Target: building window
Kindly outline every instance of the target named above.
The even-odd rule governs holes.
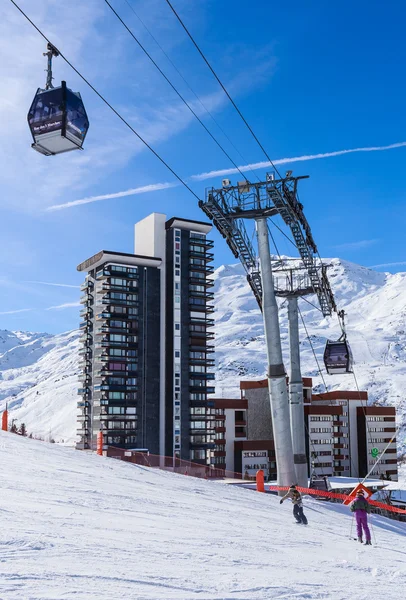
[[[180,356],[180,351],[175,351],[175,358],[179,358]]]
[[[181,324],[177,323],[175,325],[175,330],[179,331],[180,329],[180,325]]]
[[[175,269],[175,276],[178,277],[180,276],[180,271],[179,269]]]

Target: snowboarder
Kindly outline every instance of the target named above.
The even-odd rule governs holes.
[[[303,512],[303,507],[302,498],[300,493],[297,489],[295,484],[292,484],[289,489],[287,493],[279,500],[281,505],[286,498],[291,498],[293,506],[293,514],[295,518],[297,523],[301,523],[307,525],[308,522],[306,517]]]
[[[368,525],[368,518],[367,516],[370,512],[370,506],[361,489],[356,493],[356,499],[351,502],[350,507],[351,512],[355,513],[356,522],[358,539],[361,544],[363,541],[362,535],[364,530],[366,540],[365,545],[371,545],[371,536],[370,531]]]

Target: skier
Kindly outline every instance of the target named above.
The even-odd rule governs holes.
[[[355,512],[357,530],[358,540],[361,544],[363,542],[362,535],[364,530],[366,540],[365,545],[371,545],[371,536],[370,531],[368,525],[368,518],[367,516],[370,512],[370,506],[361,489],[356,493],[356,499],[351,502],[350,507],[351,512]]]
[[[295,484],[292,484],[289,489],[287,493],[279,500],[281,505],[286,498],[291,498],[293,506],[293,514],[295,518],[297,523],[307,525],[308,523],[307,519],[303,512],[303,507],[302,498],[300,493],[297,489]]]

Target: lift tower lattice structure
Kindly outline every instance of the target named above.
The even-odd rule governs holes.
[[[229,246],[235,257],[239,258],[246,272],[248,281],[263,314],[268,363],[268,380],[279,485],[290,485],[296,478],[295,463],[303,452],[293,452],[292,439],[301,436],[296,450],[304,448],[304,431],[300,433],[295,424],[291,433],[285,369],[283,364],[278,313],[270,252],[268,230],[268,219],[279,214],[290,229],[307,274],[309,289],[317,295],[323,315],[328,317],[336,307],[333,294],[320,258],[308,223],[303,212],[303,206],[299,201],[297,195],[297,182],[305,177],[292,177],[290,172],[285,178],[275,179],[274,173],[266,175],[266,181],[257,183],[240,182],[234,187],[226,178],[221,189],[207,188],[205,201],[200,201],[199,206],[212,221]],[[258,257],[247,233],[244,221],[248,219],[255,220],[258,244]],[[290,342],[298,345],[298,335]],[[296,361],[297,351],[292,358]],[[299,462],[303,463],[302,455]],[[295,321],[292,315],[293,327]]]

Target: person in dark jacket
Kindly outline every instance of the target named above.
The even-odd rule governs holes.
[[[290,498],[292,502],[293,506],[293,514],[297,522],[305,525],[309,524],[305,515],[304,516],[302,498],[300,492],[297,490],[296,485],[292,484],[289,489],[287,493],[279,500],[281,505],[285,499]]]
[[[361,544],[363,540],[362,536],[364,531],[366,540],[365,545],[371,545],[371,536],[370,531],[368,525],[368,516],[367,516],[370,512],[370,506],[368,501],[363,494],[362,490],[359,490],[356,495],[356,499],[350,503],[350,508],[351,512],[355,513],[358,540]]]

